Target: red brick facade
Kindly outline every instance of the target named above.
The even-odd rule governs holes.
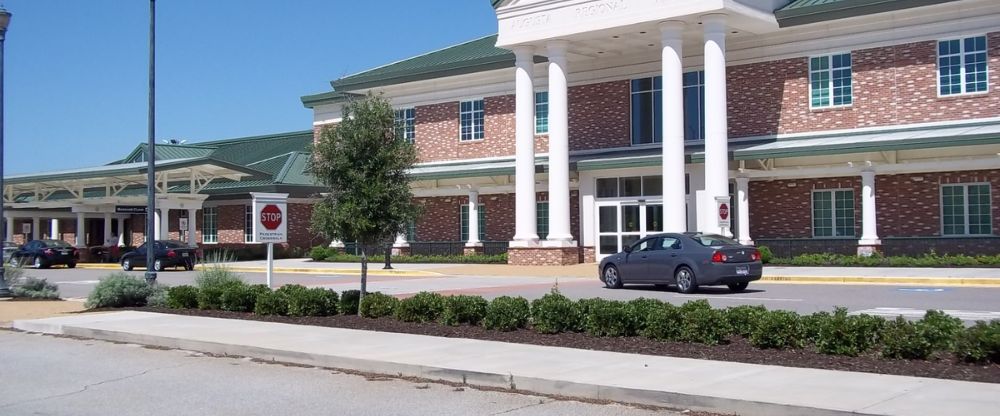
[[[416,241],[459,241],[461,230],[461,206],[468,204],[468,196],[416,198],[416,203],[423,207],[423,214],[416,224]],[[511,241],[515,233],[515,194],[486,194],[478,197],[485,210],[485,241]],[[579,192],[574,190],[570,196],[570,221],[572,235],[579,241],[580,237],[579,224]],[[535,201],[543,202],[548,201],[548,192],[538,192]]]
[[[814,190],[854,189],[855,232],[858,237],[861,233],[861,177],[853,177],[764,181],[750,181],[749,197],[750,217],[750,238],[809,238],[813,237],[812,226],[812,195]]]

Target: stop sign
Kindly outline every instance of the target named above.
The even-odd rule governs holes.
[[[281,210],[277,205],[270,204],[265,206],[261,209],[260,220],[261,224],[268,230],[276,230],[281,225],[283,218],[283,214]]]
[[[722,220],[727,220],[729,216],[729,208],[728,204],[724,203],[723,203],[719,205],[719,218]]]

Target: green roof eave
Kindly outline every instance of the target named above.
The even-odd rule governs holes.
[[[147,172],[147,166],[146,161],[119,165],[108,165],[96,167],[46,173],[15,175],[4,178],[6,185],[16,184],[72,180],[143,174]],[[165,160],[156,161],[154,169],[173,169],[205,165],[213,165],[225,168],[253,176],[266,176],[263,172],[226,162],[209,158],[189,158],[187,159]]]
[[[783,150],[770,150],[756,151],[750,148],[733,152],[734,160],[752,160],[756,159],[822,156],[845,154],[922,149],[996,144],[1000,143],[1000,136],[990,133],[985,134],[962,136],[944,139],[940,137],[931,137],[916,139],[908,139],[891,142],[859,143],[849,143],[833,145],[825,145]]]
[[[951,2],[957,0],[797,0],[784,7],[775,11],[774,13],[780,27],[788,27],[841,19],[880,13]]]
[[[408,71],[377,77],[352,79],[347,78],[331,82],[335,89],[348,90],[361,90],[385,86],[452,76],[461,75],[513,67],[515,59],[512,53],[508,56],[498,56],[432,66],[418,71]]]
[[[348,101],[353,97],[357,96],[357,94],[344,93],[336,91],[323,92],[325,93],[301,96],[302,105],[307,108],[313,108],[319,105],[343,103]]]

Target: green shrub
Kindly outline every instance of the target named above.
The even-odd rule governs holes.
[[[4,272],[4,279],[8,286],[12,288],[16,286],[21,278],[24,277],[25,273],[24,269],[17,267],[12,267],[7,264],[3,264]]]
[[[268,291],[259,294],[255,302],[254,309],[254,313],[261,316],[276,315],[287,315],[288,309],[287,295],[274,291]]]
[[[652,311],[662,306],[664,302],[657,299],[643,298],[637,298],[627,302],[627,312],[631,317],[632,327],[628,330],[629,335],[638,335],[646,326],[647,318]],[[586,313],[581,309],[582,316],[586,316]]]
[[[707,301],[700,300],[698,301],[688,302],[681,306],[682,322],[680,337],[683,341],[700,343],[708,345],[717,345],[725,342],[730,334],[730,329],[722,310],[707,308],[703,305],[708,305]]]
[[[939,310],[928,310],[925,315],[918,323],[922,327],[921,331],[934,350],[945,351],[953,350],[957,336],[964,329],[964,325],[960,319],[950,316]]]
[[[457,325],[461,324],[478,325],[484,318],[487,312],[488,303],[484,298],[477,296],[458,295],[444,298],[444,310],[441,316],[441,322],[447,325]]]
[[[237,285],[233,284],[224,288],[220,298],[220,308],[223,310],[237,312],[253,312],[259,295],[266,292],[271,292],[267,286],[262,284],[252,285]]]
[[[85,306],[89,308],[116,307],[133,307],[146,306],[149,295],[153,293],[153,288],[142,279],[123,272],[115,272],[102,279],[95,287],[88,296]]]
[[[60,299],[59,295],[58,286],[54,284],[48,283],[46,279],[39,279],[32,277],[25,277],[17,284],[10,287],[13,297],[20,298],[24,298],[40,300],[51,300]]]
[[[993,320],[988,323],[980,321],[973,326],[965,329],[959,333],[955,347],[955,352],[958,358],[964,361],[979,363],[991,362],[995,364],[1000,364],[1000,320]]]
[[[208,310],[217,309],[221,309],[221,295],[229,288],[246,285],[239,275],[232,271],[226,266],[222,262],[226,260],[229,252],[220,252],[210,261],[214,262],[198,273],[198,275],[195,280],[195,285],[198,289],[198,308]]]
[[[578,304],[560,293],[557,288],[553,288],[549,293],[531,303],[531,320],[533,328],[540,333],[553,334],[578,330],[581,326],[581,318]]]
[[[392,316],[396,308],[400,303],[399,299],[392,296],[383,294],[379,292],[373,292],[365,295],[361,300],[359,306],[359,315],[368,318],[378,318]]]
[[[287,291],[288,311],[288,316],[327,316],[336,314],[339,301],[339,296],[336,291],[320,288],[312,288],[310,289],[296,289]]]
[[[759,246],[758,251],[760,252],[761,258],[762,263],[767,264],[771,262],[774,258],[773,253],[769,247],[765,246]]]
[[[658,307],[651,310],[646,317],[646,327],[641,331],[641,335],[651,339],[665,341],[681,341],[681,331],[683,319],[683,315],[680,308],[668,303],[664,303]]]
[[[877,345],[880,339],[879,335],[885,325],[885,319],[868,315],[848,316],[846,308],[836,308],[833,315],[819,322],[818,332],[815,342],[817,349],[821,352],[826,354],[854,356],[867,351]]]
[[[830,313],[825,311],[821,311],[808,315],[802,317],[802,321],[804,326],[806,339],[808,342],[815,343],[819,337],[820,328],[826,321],[832,317]]]
[[[413,296],[400,301],[394,312],[395,317],[401,321],[408,322],[419,322],[424,323],[437,321],[441,316],[445,308],[445,301],[443,296],[439,294],[431,292],[421,292]]]
[[[340,296],[339,307],[338,309],[341,314],[348,315],[357,315],[358,311],[360,296],[360,290],[347,290],[342,292]]]
[[[900,316],[888,323],[883,331],[882,337],[883,341],[882,356],[888,358],[919,359],[927,359],[934,351],[934,347],[928,336],[927,330],[932,329],[929,325],[911,322]]]
[[[501,296],[494,299],[488,305],[486,314],[482,323],[485,328],[494,330],[509,331],[527,327],[531,314],[528,301],[522,297]]]
[[[581,316],[585,316],[589,313],[592,306],[597,303],[605,301],[605,299],[601,298],[588,298],[584,299],[577,300],[578,310]],[[582,326],[579,330],[583,330]]]
[[[221,281],[212,284],[200,286],[197,294],[198,308],[204,310],[215,310],[222,309],[222,297],[225,292],[235,290],[239,288],[248,286],[240,280],[234,281]]]
[[[712,310],[710,303],[704,299],[699,299],[686,302],[680,306],[681,310],[686,313],[691,312],[698,310]]]
[[[627,303],[621,301],[605,300],[591,303],[587,314],[584,318],[584,327],[587,334],[593,336],[601,336],[616,337],[632,335],[637,325],[637,318],[633,309],[628,307]]]
[[[151,293],[147,297],[147,301],[146,306],[153,307],[165,307],[167,299],[167,287],[160,285],[153,285]]]
[[[188,285],[182,285],[169,288],[166,303],[167,307],[175,309],[193,309],[198,307],[198,290],[196,287]]]
[[[312,247],[309,253],[309,257],[314,261],[323,261],[327,258],[337,253],[329,247],[320,246],[316,246]]]
[[[778,311],[768,311],[756,317],[756,322],[749,336],[749,342],[757,348],[772,349],[803,348],[806,338],[805,328],[799,315],[793,312],[776,310]]]
[[[726,320],[734,335],[739,335],[745,338],[749,338],[754,329],[757,327],[759,321],[768,311],[766,307],[762,305],[742,305],[731,307],[724,309]]]

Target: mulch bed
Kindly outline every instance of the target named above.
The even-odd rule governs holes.
[[[932,360],[893,360],[881,358],[875,353],[852,357],[826,355],[808,349],[792,350],[763,350],[753,347],[742,337],[732,337],[729,344],[714,346],[690,343],[656,341],[640,337],[592,337],[582,333],[541,334],[531,330],[520,330],[509,332],[494,331],[474,326],[450,326],[434,323],[408,323],[389,318],[371,319],[354,316],[306,317],[260,316],[254,314],[213,310],[185,310],[145,307],[132,310],[183,315],[248,320],[305,325],[471,339],[627,353],[759,364],[922,377],[993,383],[1000,383],[1000,364],[977,365],[960,362],[949,354],[942,354]]]

